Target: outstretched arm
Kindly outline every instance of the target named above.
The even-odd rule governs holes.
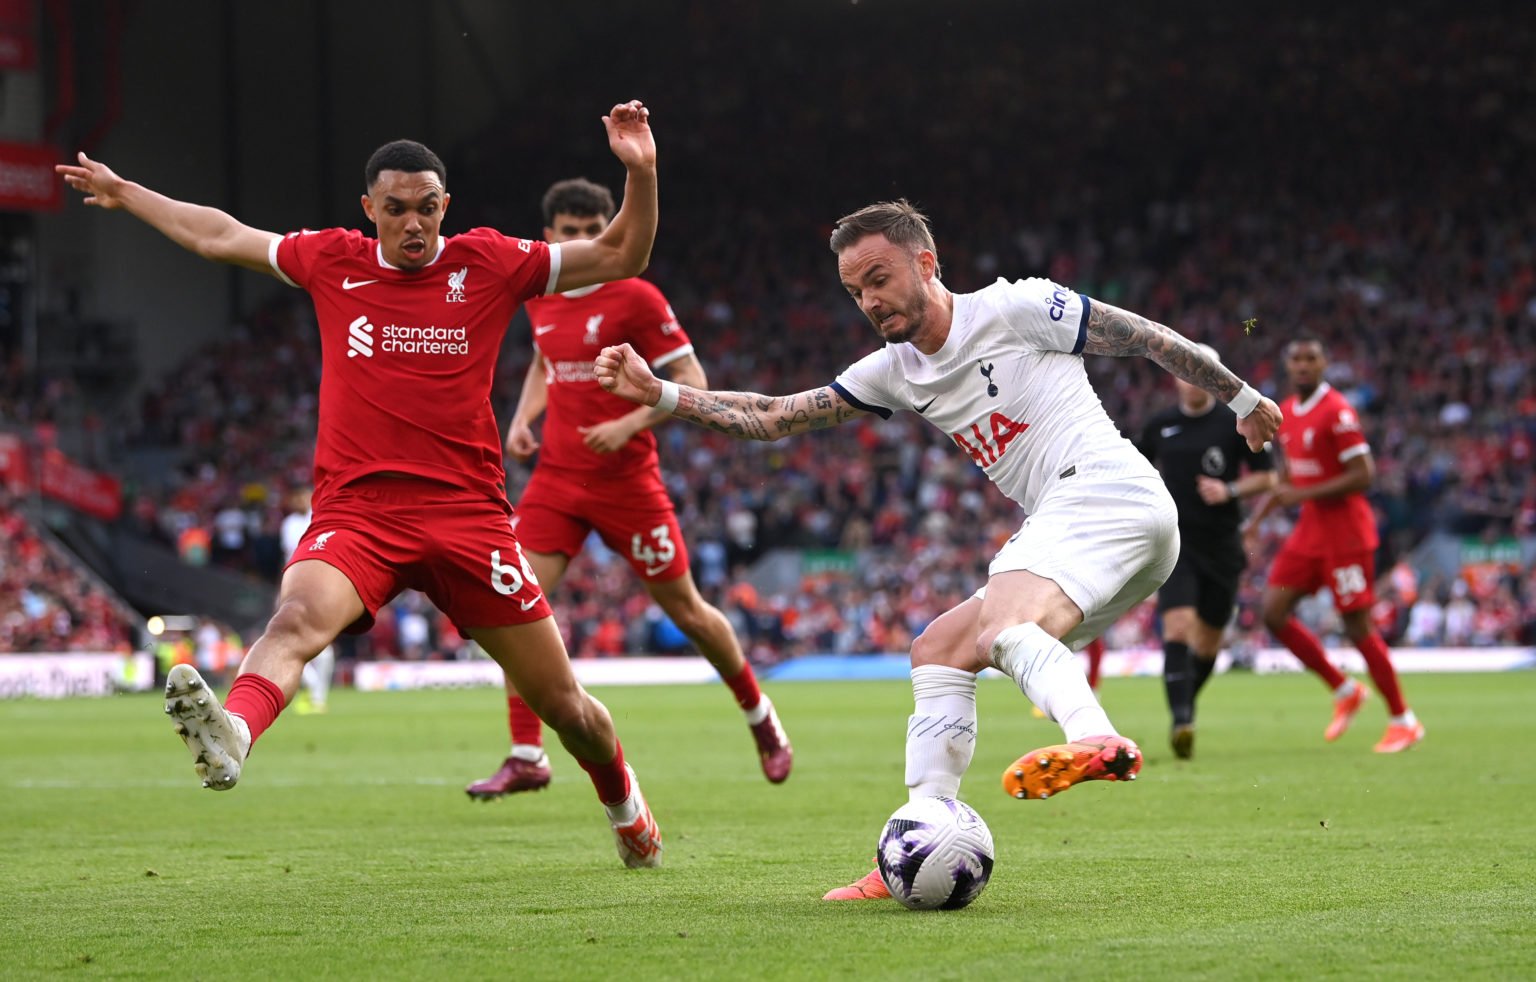
[[[1239,415],[1237,430],[1247,439],[1250,449],[1258,451],[1271,441],[1281,421],[1281,414],[1273,401],[1260,395],[1208,353],[1172,329],[1134,313],[1094,300],[1091,307],[1083,353],[1123,357],[1136,355],[1150,359],[1180,379],[1203,388],[1232,406]]]
[[[680,418],[739,439],[769,441],[845,422],[867,414],[851,405],[829,386],[786,396],[769,396],[752,393],[707,391],[658,380],[641,357],[628,344],[603,348],[594,363],[598,383],[606,390],[634,402],[663,409]]]
[[[86,194],[84,204],[111,209],[122,209],[150,225],[179,245],[206,259],[233,264],[276,276],[268,260],[270,243],[281,236],[244,225],[222,210],[172,199],[120,177],[104,164],[91,160],[82,151],[78,156],[79,165],[57,165],[55,169],[71,187]]]
[[[618,451],[634,436],[671,418],[671,414],[654,407],[641,405],[623,416],[580,429],[584,444],[599,455]],[[707,389],[707,379],[702,366],[695,354],[690,353],[668,363],[663,369],[671,380],[679,385],[701,390]]]
[[[647,267],[658,222],[656,149],[648,121],[649,111],[639,100],[616,105],[603,119],[612,152],[625,164],[627,171],[626,185],[621,207],[605,230],[596,239],[567,241],[561,245],[561,267],[555,290],[563,291],[638,275]]]

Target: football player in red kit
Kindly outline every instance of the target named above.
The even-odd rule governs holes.
[[[650,407],[638,407],[600,388],[593,373],[593,359],[604,346],[630,343],[654,369],[665,369],[675,382],[706,388],[706,375],[687,336],[660,290],[646,280],[632,277],[528,301],[535,352],[507,433],[506,453],[525,464],[538,452],[533,475],[517,504],[515,526],[535,575],[545,591],[554,589],[592,531],[631,566],[653,599],[719,672],[745,715],[766,777],[776,784],[789,777],[793,751],[770,700],[762,692],[725,615],[702,598],[690,573],[688,554],[673,504],[662,479],[652,427],[670,416]],[[498,772],[465,788],[470,797],[483,800],[546,786],[551,778],[539,718],[520,695],[510,674],[506,683],[512,746]],[[542,202],[547,242],[563,244],[602,236],[616,212],[609,189],[582,178],[559,181],[547,191]],[[531,427],[543,413],[542,443]]]
[[[495,363],[508,322],[517,305],[533,297],[634,276],[647,266],[657,223],[656,154],[645,106],[629,101],[603,117],[610,148],[628,170],[625,207],[601,237],[554,245],[480,228],[444,237],[440,227],[450,202],[444,164],[430,149],[414,141],[398,140],[377,149],[366,166],[362,207],[379,237],[343,229],[304,230],[284,236],[246,226],[223,211],[171,199],[123,178],[87,156],[57,169],[90,205],[126,211],[199,256],[261,272],[308,291],[316,309],[322,360],[312,521],[284,572],[276,612],[242,664],[224,707],[191,666],[177,666],[168,677],[165,710],[190,750],[204,787],[225,791],[237,783],[251,747],[297,692],[302,667],[343,631],[366,631],[378,609],[406,587],[421,590],[497,661],[591,777],[627,866],[657,866],[662,859],[660,833],[615,735],[610,715],[574,678],[558,629],[511,524],[499,434],[490,399]]]
[[[1283,455],[1282,477],[1272,496],[1257,509],[1248,526],[1251,531],[1273,507],[1300,505],[1300,518],[1273,564],[1263,599],[1263,615],[1267,628],[1334,692],[1335,710],[1324,737],[1331,742],[1342,736],[1365,699],[1366,690],[1329,661],[1318,639],[1292,615],[1301,597],[1329,587],[1349,638],[1362,653],[1375,686],[1389,705],[1390,723],[1374,750],[1386,754],[1407,749],[1424,738],[1424,728],[1404,700],[1386,643],[1371,621],[1370,610],[1374,600],[1374,555],[1379,542],[1374,515],[1365,494],[1375,475],[1374,461],[1353,407],[1323,379],[1327,358],[1321,341],[1307,336],[1292,341],[1285,350],[1285,368],[1295,393],[1281,405],[1284,420],[1277,435]]]

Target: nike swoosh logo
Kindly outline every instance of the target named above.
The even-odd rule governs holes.
[[[670,562],[654,567],[647,566],[644,573],[648,576],[656,576],[670,567],[671,563]]]
[[[936,400],[936,397],[932,397],[926,404],[915,408],[919,414],[925,414],[928,408],[931,407]]]
[[[1181,427],[1176,425],[1162,428],[1160,432],[1160,435],[1165,438],[1175,435],[1181,431]]]
[[[343,290],[349,291],[360,287],[380,282],[376,279],[370,280],[353,281],[348,278],[344,278],[342,285]]]
[[[559,325],[542,325],[534,327],[534,332],[535,336],[540,336],[556,329]]]
[[[539,602],[537,597],[533,600],[528,602],[518,601],[521,608],[525,612],[529,610]]]

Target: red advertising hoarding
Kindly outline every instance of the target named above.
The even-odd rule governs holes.
[[[61,155],[52,147],[41,145],[0,142],[0,211],[56,211],[63,203],[63,180],[54,171],[55,164],[63,161]]]

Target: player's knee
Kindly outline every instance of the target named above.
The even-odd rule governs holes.
[[[691,639],[695,639],[706,634],[712,620],[711,615],[715,611],[699,597],[696,601],[677,605],[674,609],[668,611],[668,615],[683,634]]]
[[[542,693],[536,700],[525,697],[540,718],[559,734],[582,736],[595,728],[596,720],[590,704],[592,700],[579,688],[554,693]]]
[[[283,600],[268,623],[263,638],[266,643],[311,659],[335,638],[321,624],[319,613],[308,600],[295,597]]]

